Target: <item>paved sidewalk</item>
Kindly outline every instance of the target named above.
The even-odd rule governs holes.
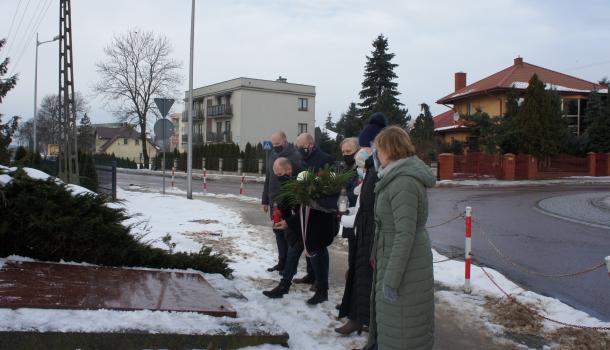
[[[558,217],[567,220],[602,228],[610,228],[610,192],[594,192],[590,193],[584,193],[553,197],[542,200],[536,205],[543,213]]]
[[[437,297],[436,308],[435,349],[443,350],[478,349],[494,350],[517,349],[521,348],[510,340],[495,337],[487,331],[487,327],[484,320],[476,319],[469,317],[465,319],[461,312],[448,303]],[[335,242],[330,248],[330,278],[331,289],[342,293],[345,281],[345,272],[347,268],[347,246],[341,242]],[[260,205],[227,199],[210,198],[206,197],[205,200],[233,208],[239,211],[246,223],[258,226],[269,226],[269,221],[260,209]],[[300,261],[300,267],[304,266],[304,261]],[[271,233],[269,239],[274,238]]]

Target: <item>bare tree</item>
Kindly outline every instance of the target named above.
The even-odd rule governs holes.
[[[94,91],[102,96],[120,121],[125,121],[138,125],[140,129],[142,153],[146,167],[149,161],[146,138],[149,120],[147,119],[149,112],[157,113],[154,107],[154,97],[171,97],[177,95],[177,87],[181,80],[181,63],[175,61],[171,58],[172,48],[167,38],[162,35],[157,36],[154,32],[130,30],[128,33],[114,37],[113,42],[104,49],[106,60],[96,64],[100,79],[94,87]]]
[[[46,145],[51,144],[60,144],[63,124],[59,117],[59,110],[60,106],[57,94],[51,94],[43,97],[38,110],[37,129],[37,144],[43,145],[43,149],[46,150]],[[30,120],[20,125],[17,136],[19,140],[29,145],[33,145],[33,120]],[[75,92],[75,105],[77,117],[86,114],[89,110],[89,105],[80,92]]]

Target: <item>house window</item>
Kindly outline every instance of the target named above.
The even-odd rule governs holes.
[[[469,115],[473,114],[472,113],[472,105],[473,104],[469,103],[467,105],[467,110],[466,114]]]
[[[135,145],[139,145],[139,139],[135,139]]]
[[[217,134],[220,134],[222,131],[222,122],[217,122],[216,124],[216,128]]]
[[[307,123],[298,123],[298,135],[302,134],[303,133],[307,133]]]
[[[298,110],[301,111],[308,111],[308,99],[306,98],[298,98]]]
[[[123,139],[123,144],[126,145],[128,145],[128,139],[126,138]]]
[[[231,121],[226,121],[225,124],[225,130],[228,134],[231,130]]]

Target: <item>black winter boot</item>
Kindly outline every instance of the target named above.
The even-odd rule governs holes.
[[[277,286],[271,290],[265,291],[263,291],[263,294],[268,297],[273,299],[274,298],[282,298],[285,293],[286,295],[289,291],[290,285],[290,283],[285,283],[281,281],[278,286]]]
[[[307,303],[311,305],[315,305],[323,302],[328,300],[328,291],[329,290],[325,289],[318,288],[313,296],[308,301],[307,299]]]

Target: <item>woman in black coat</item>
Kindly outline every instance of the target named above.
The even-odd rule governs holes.
[[[375,198],[374,188],[378,180],[372,155],[371,143],[379,132],[387,125],[387,118],[381,113],[374,113],[359,137],[359,142],[362,149],[357,153],[357,158],[365,159],[364,168],[364,179],[360,190],[359,205],[354,225],[355,238],[349,252],[348,271],[343,299],[339,309],[339,318],[347,316],[348,321],[341,327],[335,329],[339,334],[348,335],[354,332],[359,333],[369,325],[370,309],[370,299],[373,273],[373,269],[370,262],[371,252],[375,234],[374,208]]]
[[[372,158],[368,158],[365,166],[366,172],[360,194],[360,202],[354,226],[355,232],[355,238],[350,257],[345,289],[339,312],[339,318],[348,316],[348,322],[334,331],[346,335],[356,332],[360,333],[369,323],[370,305],[370,297],[373,271],[370,262],[371,251],[375,233],[374,212],[374,201],[375,197],[374,190],[375,184],[378,180],[376,171],[373,166]]]

